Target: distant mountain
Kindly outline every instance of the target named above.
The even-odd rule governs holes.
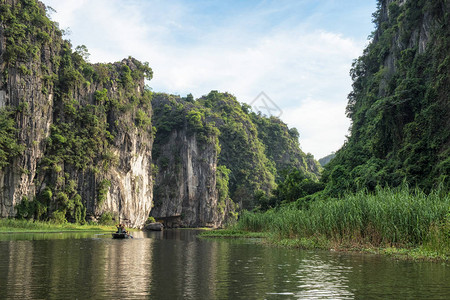
[[[336,155],[337,154],[333,153],[331,154],[330,154],[318,160],[318,161],[322,167],[323,167],[331,161]]]

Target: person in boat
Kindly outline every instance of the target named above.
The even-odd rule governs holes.
[[[117,226],[116,224],[117,230],[118,228],[117,233],[121,233],[128,234],[127,230],[125,229],[125,225],[123,224],[118,224]]]

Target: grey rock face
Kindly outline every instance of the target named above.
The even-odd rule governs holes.
[[[152,137],[139,135],[136,129],[136,132],[128,133],[120,133],[117,139],[114,152],[119,158],[119,165],[109,170],[106,177],[110,180],[111,184],[105,203],[96,211],[108,211],[119,212],[119,219],[129,227],[141,228],[148,217],[152,206],[153,190],[153,183],[151,163],[152,163],[151,154]],[[95,209],[95,205],[92,209]]]
[[[89,219],[95,220],[105,211],[119,217],[120,221],[130,227],[142,227],[150,212],[152,204],[153,184],[151,164],[151,154],[153,139],[151,130],[139,128],[135,125],[135,117],[138,109],[149,117],[152,113],[150,104],[146,109],[135,105],[131,108],[111,110],[99,117],[115,131],[114,139],[101,149],[96,149],[99,154],[91,166],[81,169],[65,162],[58,162],[58,168],[51,171],[43,172],[38,168],[42,160],[47,154],[49,137],[53,126],[59,117],[64,123],[69,116],[64,115],[64,101],[73,100],[79,107],[96,106],[95,92],[106,89],[108,98],[130,103],[143,96],[144,88],[144,78],[133,78],[132,87],[124,88],[120,72],[125,65],[132,71],[136,69],[135,60],[130,58],[118,63],[103,66],[91,65],[93,72],[102,72],[109,80],[92,79],[86,82],[80,81],[81,73],[66,91],[58,86],[63,66],[60,59],[68,53],[60,34],[55,25],[48,32],[50,39],[46,42],[40,42],[31,29],[23,39],[22,44],[35,46],[36,54],[14,60],[7,61],[3,59],[10,41],[5,32],[8,22],[1,22],[0,30],[0,107],[6,107],[15,111],[15,119],[18,130],[16,141],[26,149],[18,156],[12,159],[7,166],[0,170],[0,217],[12,217],[16,215],[15,207],[25,197],[32,201],[45,187],[64,190],[64,178],[74,181],[76,191],[81,197]],[[99,170],[98,166],[106,148],[116,161],[105,169]],[[98,189],[101,181],[108,181],[110,185],[101,204],[98,200]],[[22,9],[17,0],[7,0],[5,4]],[[37,2],[41,13],[45,15],[44,4]],[[49,211],[53,210],[57,204],[49,203]]]
[[[155,181],[154,207],[150,214],[157,219],[177,216],[181,216],[181,225],[185,227],[193,227],[206,226],[217,227],[221,225],[226,215],[226,211],[219,208],[218,195],[216,184],[217,153],[213,142],[206,143],[202,143],[200,148],[195,134],[189,135],[186,129],[172,131],[168,140],[165,144],[160,145],[160,155],[157,161],[159,172]]]
[[[164,227],[162,223],[157,222],[155,223],[151,223],[144,226],[144,230],[151,231],[162,231]]]
[[[36,177],[37,165],[44,153],[43,145],[50,132],[50,126],[53,121],[52,109],[54,98],[54,90],[53,85],[47,85],[43,79],[43,67],[56,71],[56,67],[49,58],[59,52],[60,48],[57,44],[55,47],[43,46],[40,50],[42,55],[36,55],[34,60],[19,63],[29,72],[25,74],[18,69],[19,62],[12,66],[2,59],[0,61],[0,76],[2,84],[0,84],[0,107],[9,107],[17,109],[16,122],[19,129],[17,134],[19,143],[26,146],[22,156],[13,159],[7,167],[0,171],[0,217],[15,216],[15,205],[21,201],[23,196],[33,197],[36,191]],[[5,35],[6,25],[2,22],[0,26],[0,54],[5,54],[7,46],[7,40]],[[17,5],[17,1],[8,0],[6,4]],[[54,30],[51,38],[57,38]],[[47,93],[41,92],[45,86]]]

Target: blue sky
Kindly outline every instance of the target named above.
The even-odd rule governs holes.
[[[149,62],[154,72],[154,79],[148,84],[156,91],[184,95],[191,93],[197,98],[213,90],[226,91],[236,96],[239,101],[250,104],[263,91],[282,112],[281,119],[291,127],[296,127],[300,133],[300,143],[303,151],[311,153],[318,159],[341,148],[351,122],[345,117],[346,96],[351,90],[351,81],[348,74],[353,60],[359,56],[367,43],[367,38],[373,29],[370,17],[376,8],[376,0],[299,0],[257,1],[155,0],[43,0],[45,4],[57,10],[50,16],[64,29],[70,29],[65,38],[71,40],[73,45],[86,45],[91,55],[90,62],[113,62],[129,56]]]

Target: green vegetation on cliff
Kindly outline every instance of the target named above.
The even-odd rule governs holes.
[[[395,1],[379,0],[378,10],[374,15],[375,30],[372,41],[361,56],[354,62],[351,74],[353,81],[353,89],[348,98],[347,114],[352,120],[351,134],[343,148],[336,153],[336,157],[326,166],[323,176],[328,194],[341,195],[348,190],[355,191],[364,187],[373,191],[377,185],[388,186],[397,186],[405,182],[429,191],[441,183],[446,187],[450,187],[450,49],[450,1]]]
[[[150,80],[153,74],[149,65],[130,58],[111,64],[90,64],[86,60],[89,55],[86,46],[77,46],[74,51],[69,41],[62,38],[63,34],[56,24],[47,18],[45,5],[35,0],[13,0],[0,2],[0,33],[6,42],[1,55],[0,90],[4,92],[6,105],[0,112],[0,171],[9,172],[4,169],[14,161],[28,168],[21,167],[21,172],[29,176],[36,191],[16,200],[17,217],[27,219],[50,220],[64,224],[67,220],[79,223],[85,223],[87,205],[91,207],[91,213],[102,204],[106,193],[102,183],[106,182],[107,170],[118,164],[117,147],[122,145],[120,134],[129,133],[148,134],[147,147],[151,149],[152,128],[151,123],[151,92],[144,88],[144,78]],[[86,191],[92,182],[94,192]],[[36,161],[27,163],[28,158]]]
[[[6,46],[5,51],[2,55],[3,60],[8,67],[17,66],[22,73],[27,74],[31,72],[26,65],[27,62],[36,58],[41,54],[41,49],[49,46],[54,43],[53,38],[56,36],[61,36],[61,31],[56,27],[54,23],[47,18],[45,14],[45,6],[41,3],[33,0],[31,1],[17,1],[14,6],[8,5],[3,0],[0,4],[0,21],[5,29]],[[8,76],[7,69],[4,69],[3,75],[2,85],[5,84]]]
[[[214,121],[220,133],[219,138],[221,149],[219,157],[219,165],[223,165],[231,170],[229,177],[229,189],[231,198],[240,202],[243,208],[251,208],[255,207],[254,198],[255,191],[262,190],[268,194],[275,186],[275,180],[274,175],[275,169],[273,163],[266,156],[264,152],[264,145],[258,138],[258,133],[255,125],[248,114],[243,111],[241,104],[237,101],[235,97],[227,93],[219,93],[213,90],[211,93],[197,100],[201,105],[211,109],[214,115]]]
[[[165,154],[160,149],[168,140],[171,133],[175,130],[180,130],[186,126],[191,134],[196,134],[201,147],[205,147],[206,143],[215,143],[218,156],[218,181],[219,197],[229,197],[240,204],[241,208],[251,209],[263,206],[268,207],[277,203],[276,199],[269,204],[267,199],[273,199],[273,193],[277,185],[276,181],[281,182],[287,172],[293,168],[308,180],[312,182],[317,181],[320,173],[320,168],[314,159],[300,150],[298,140],[298,131],[294,128],[290,129],[278,118],[261,116],[250,111],[248,105],[239,103],[233,95],[213,91],[195,101],[191,95],[185,98],[162,94],[155,94],[152,101],[154,109],[154,125],[157,131],[153,151],[153,158],[160,161],[159,170],[163,172],[169,161],[168,157],[161,159]],[[158,199],[158,193],[156,189],[154,198]]]
[[[288,128],[280,119],[273,116],[267,117],[261,116],[260,113],[251,112],[250,115],[251,119],[255,124],[257,128],[259,138],[265,146],[265,154],[274,164],[276,169],[274,174],[277,180],[279,180],[284,176],[279,172],[283,172],[292,168],[295,168],[302,171],[302,172],[306,177],[315,181],[319,180],[322,169],[320,166],[311,154],[306,154],[300,149],[299,138],[300,135],[296,128]]]
[[[283,199],[284,204],[264,212],[244,212],[236,225],[232,227],[234,231],[270,232],[278,243],[314,248],[360,249],[378,247],[389,249],[383,253],[399,253],[391,247],[408,248],[406,252],[415,255],[448,259],[450,254],[450,97],[450,1],[408,1],[380,0],[374,18],[377,27],[373,35],[373,39],[360,58],[354,62],[351,74],[353,81],[353,91],[349,96],[347,112],[352,121],[351,135],[345,145],[326,166],[321,181],[324,185],[324,191],[313,195],[301,196],[304,188],[301,184],[305,179],[295,170],[287,175],[277,189],[276,195]]]
[[[0,170],[4,167],[9,164],[10,159],[20,154],[23,150],[24,146],[18,143],[20,142],[16,140],[17,127],[14,117],[15,112],[7,108],[1,108],[0,111]]]

